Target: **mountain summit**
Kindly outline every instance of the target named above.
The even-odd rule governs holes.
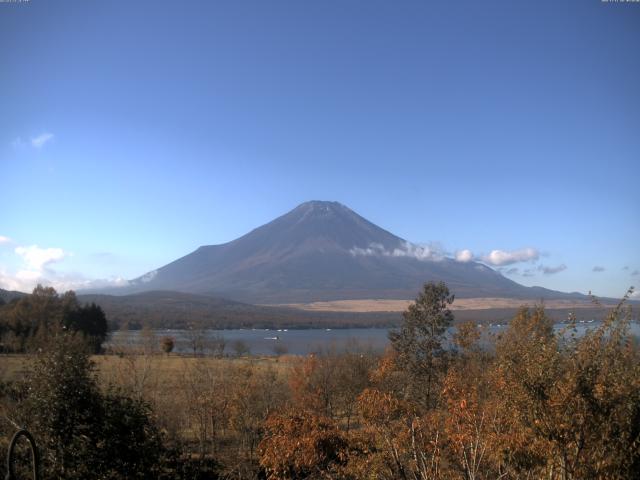
[[[346,299],[413,299],[425,281],[445,281],[453,292],[462,297],[511,297],[526,298],[557,297],[567,295],[539,288],[528,288],[511,281],[487,266],[474,262],[459,262],[431,250],[411,243],[377,226],[338,202],[310,201],[300,205],[291,211],[233,241],[220,245],[204,246],[171,263],[131,281],[126,291],[172,290],[190,293],[212,294],[250,303],[290,303]]]

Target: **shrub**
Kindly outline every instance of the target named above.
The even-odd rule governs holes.
[[[71,479],[101,478],[105,479],[128,478],[154,478],[162,450],[161,438],[151,418],[149,406],[142,401],[129,398],[111,388],[102,394],[97,384],[93,363],[90,361],[86,345],[78,336],[69,334],[54,337],[50,348],[39,355],[20,388],[16,414],[18,418],[35,436],[42,450],[44,478]]]
[[[175,344],[174,338],[166,336],[168,337],[163,337],[160,341],[160,345],[163,352],[167,354],[171,353],[173,351]]]

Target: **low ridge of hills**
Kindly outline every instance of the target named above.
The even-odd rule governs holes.
[[[201,328],[221,329],[238,328],[347,328],[370,327],[394,327],[400,325],[402,318],[400,311],[311,311],[292,308],[246,304],[209,296],[165,291],[152,291],[134,294],[118,296],[94,294],[77,296],[80,302],[87,303],[94,302],[102,307],[113,329],[124,328],[137,329],[143,327],[180,329]],[[455,301],[453,307],[456,321],[471,321],[481,323],[504,323],[511,319],[517,311],[516,307],[465,309],[456,309]],[[568,307],[556,308],[547,308],[548,316],[557,321],[566,320],[570,312],[575,313],[577,320],[589,320],[593,318],[602,318],[605,308],[593,305],[576,309]]]
[[[146,325],[156,328],[210,328],[217,329],[240,328],[284,328],[297,327],[301,328],[354,327],[383,327],[397,325],[400,315],[395,312],[377,312],[373,313],[351,312],[306,312],[293,308],[251,305],[210,296],[168,291],[152,291],[126,295],[82,294],[77,297],[83,303],[96,303],[102,307],[113,329],[126,327],[136,329]]]

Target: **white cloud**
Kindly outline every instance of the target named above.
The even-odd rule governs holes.
[[[21,269],[13,274],[11,274],[5,270],[0,270],[0,288],[25,292],[30,292],[38,284],[49,285],[50,283],[44,277],[44,272],[31,269]]]
[[[45,283],[53,287],[59,292],[74,290],[95,289],[113,287],[122,287],[128,285],[129,281],[121,277],[114,276],[106,279],[90,279],[79,274],[63,275],[57,274],[50,279],[46,279]]]
[[[93,279],[78,273],[62,273],[51,268],[54,263],[61,261],[65,258],[71,256],[70,252],[66,252],[61,248],[42,248],[36,245],[29,246],[18,246],[14,249],[14,253],[21,258],[21,263],[13,273],[0,268],[0,288],[25,292],[30,292],[38,284],[51,286],[60,292],[71,290],[75,290],[125,286],[129,283],[126,279],[114,276],[109,278]]]
[[[64,275],[57,272],[49,271],[44,272],[33,270],[20,270],[12,275],[4,270],[0,270],[0,288],[24,292],[31,292],[37,284],[41,284],[45,286],[50,286],[61,292],[72,290],[93,289],[111,287],[120,287],[128,285],[128,280],[120,277],[112,277],[105,279],[89,279],[79,274]]]
[[[378,243],[372,243],[366,248],[354,247],[349,251],[352,255],[391,257],[411,257],[423,261],[437,261],[442,260],[445,256],[441,248],[435,245],[422,246],[406,242],[393,249],[387,249],[382,245]]]
[[[27,291],[31,288],[31,282],[27,282],[20,278],[19,278],[18,274],[14,275],[9,274],[6,270],[0,269],[0,288],[7,290],[23,291]]]
[[[5,244],[13,243],[12,242],[12,240],[8,237],[0,235],[0,245]]]
[[[151,281],[157,276],[158,272],[157,270],[154,270],[147,273],[140,278],[140,282],[143,283],[147,283]]]
[[[39,149],[43,147],[43,146],[54,138],[54,134],[47,132],[45,132],[35,137],[32,137],[30,142],[33,147]]]
[[[368,256],[383,255],[384,250],[385,252],[384,246],[378,243],[371,243],[368,248],[354,247],[349,251],[353,256],[357,256],[361,255],[364,256]]]
[[[20,246],[15,248],[15,253],[22,257],[29,269],[39,271],[43,270],[47,265],[63,259],[67,254],[60,248],[41,248],[36,245],[26,247]]]
[[[36,149],[40,149],[55,138],[55,134],[48,132],[44,132],[39,135],[32,137],[28,140],[24,140],[23,138],[19,136],[12,140],[11,143],[12,148],[16,150],[20,150],[27,147],[31,147]]]
[[[421,260],[437,261],[443,259],[444,255],[442,251],[439,247],[431,245],[427,246],[422,246],[407,242],[399,248],[395,248],[391,254],[394,257],[412,257]]]
[[[47,284],[52,283],[46,279],[45,274],[51,276],[56,276],[55,272],[49,270],[47,267],[52,264],[63,259],[67,254],[60,248],[41,248],[35,245],[29,246],[19,246],[14,249],[15,253],[22,258],[22,266],[12,275],[4,270],[0,271],[0,287],[11,290],[28,291],[32,290],[38,283]]]
[[[464,250],[457,251],[455,255],[455,259],[459,262],[460,262],[466,263],[471,261],[475,258],[474,257],[473,253],[468,249],[464,249]]]
[[[538,269],[532,268],[522,269],[518,267],[498,267],[495,269],[504,275],[514,276],[529,277],[533,277],[536,275],[536,271],[541,271],[540,267],[536,268]]]
[[[387,249],[382,245],[378,243],[371,243],[367,248],[355,247],[350,250],[351,255],[376,256],[403,257],[412,257],[421,260],[437,261],[451,256],[440,246],[436,244],[432,244],[425,246],[406,242],[399,247],[392,249]],[[526,248],[512,251],[497,250],[492,250],[489,254],[476,257],[470,249],[464,249],[456,251],[453,257],[457,262],[466,263],[473,261],[480,261],[493,266],[504,266],[526,261],[535,262],[540,258],[541,254],[537,249],[531,248]],[[513,274],[517,272],[509,272],[509,274]]]
[[[496,250],[492,250],[489,254],[482,257],[483,262],[496,266],[510,265],[514,263],[539,260],[540,255],[537,249],[531,248],[526,248],[518,250],[510,251]]]

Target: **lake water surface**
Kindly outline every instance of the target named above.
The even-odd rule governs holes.
[[[174,338],[175,342],[174,352],[186,354],[193,353],[194,342],[198,353],[212,353],[220,339],[224,339],[225,347],[224,353],[232,355],[240,348],[239,341],[254,355],[270,355],[286,353],[297,355],[303,355],[315,352],[334,350],[338,352],[347,351],[364,352],[368,351],[381,352],[388,344],[388,328],[354,328],[352,329],[250,329],[204,330],[199,331],[167,329],[153,331],[154,338],[149,339],[148,335],[136,330],[113,332],[106,346],[115,347],[134,347],[150,341],[156,344],[161,337],[168,336]],[[576,327],[578,336],[599,325],[598,321],[578,323]],[[497,334],[506,329],[507,325],[491,325],[487,328],[490,333]],[[640,322],[631,322],[631,334],[640,338]],[[559,323],[554,326],[557,331],[566,328],[567,324]],[[454,333],[455,327],[448,329],[448,337]]]

